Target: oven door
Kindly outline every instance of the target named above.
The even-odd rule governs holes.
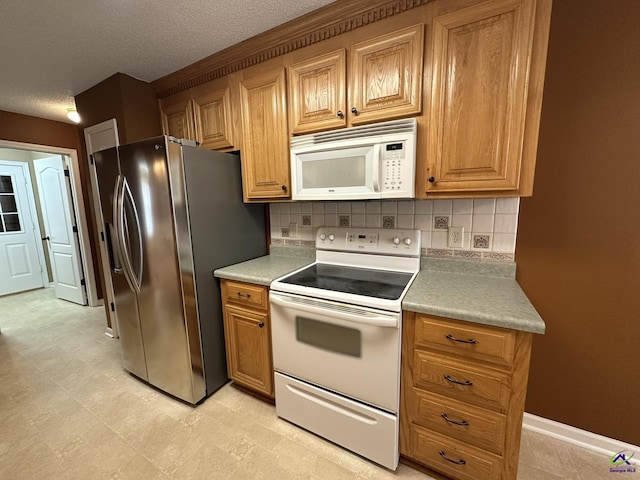
[[[375,406],[396,414],[399,406],[400,352],[401,313],[383,311],[331,301],[272,291],[270,295],[273,353],[275,370]]]

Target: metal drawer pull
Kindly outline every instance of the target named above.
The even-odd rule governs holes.
[[[449,458],[444,451],[441,450],[437,453],[439,453],[441,457],[450,462],[459,465],[465,465],[466,463],[465,459],[455,460]]]
[[[249,294],[244,294],[240,292],[237,292],[237,296],[241,298],[248,298],[246,299],[250,298],[251,295]]]
[[[454,335],[448,334],[445,337],[450,340],[457,342],[469,344],[476,344],[478,343],[477,340],[473,339],[473,338],[465,340],[463,339],[458,339],[453,336]]]
[[[471,381],[467,380],[463,381],[459,381],[446,374],[445,373],[444,378],[449,382],[465,386],[472,386],[473,384]]]
[[[450,423],[461,426],[467,426],[470,424],[465,420],[459,421],[453,420],[448,417],[446,413],[442,413],[441,416],[443,419]]]

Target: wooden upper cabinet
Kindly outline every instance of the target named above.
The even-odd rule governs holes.
[[[349,64],[347,69],[347,53],[344,48],[297,63],[289,67],[290,129],[293,134],[306,133],[391,119],[420,113],[422,106],[422,82],[424,26],[420,24],[350,46]]]
[[[180,93],[161,99],[160,104],[160,110],[163,134],[182,139],[184,138],[197,141],[192,102],[190,98],[189,92],[180,92]]]
[[[432,95],[429,126],[428,168],[426,178],[417,180],[423,182],[426,193],[450,192],[517,191],[519,187],[527,109],[528,88],[539,88],[529,85],[529,80],[534,32],[536,0],[498,0],[483,3],[435,18],[433,23],[432,64]]]
[[[424,27],[420,24],[386,35],[352,45],[351,54],[349,98],[350,120],[352,125],[390,119],[420,113],[422,105],[423,39]]]
[[[290,117],[291,133],[296,134],[343,127],[347,126],[345,82],[346,78],[346,52],[343,48],[339,50],[292,65],[289,69]]]
[[[243,167],[243,189],[246,201],[282,198],[290,198],[289,138],[287,124],[285,68],[279,68],[273,71],[264,72],[240,81],[240,98],[242,117],[242,150],[241,159]]]
[[[233,125],[231,115],[231,100],[230,89],[225,80],[224,84],[216,86],[211,82],[192,89],[191,94],[193,102],[194,117],[197,140],[202,148],[217,150],[230,149],[234,147]]]
[[[185,138],[197,141],[202,148],[216,150],[232,150],[237,147],[234,142],[234,132],[231,111],[232,102],[228,78],[220,78],[183,92],[161,99],[160,106],[163,133],[178,138]]]

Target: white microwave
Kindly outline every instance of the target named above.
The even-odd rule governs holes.
[[[416,118],[411,118],[293,137],[291,143],[292,200],[347,200],[401,198],[414,198],[416,146]]]

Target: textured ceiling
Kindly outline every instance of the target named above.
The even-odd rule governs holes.
[[[155,80],[225,48],[330,3],[333,0],[221,0],[0,0],[0,110],[13,112],[67,122],[67,108],[74,107],[74,96],[117,72],[121,72],[148,82]]]

